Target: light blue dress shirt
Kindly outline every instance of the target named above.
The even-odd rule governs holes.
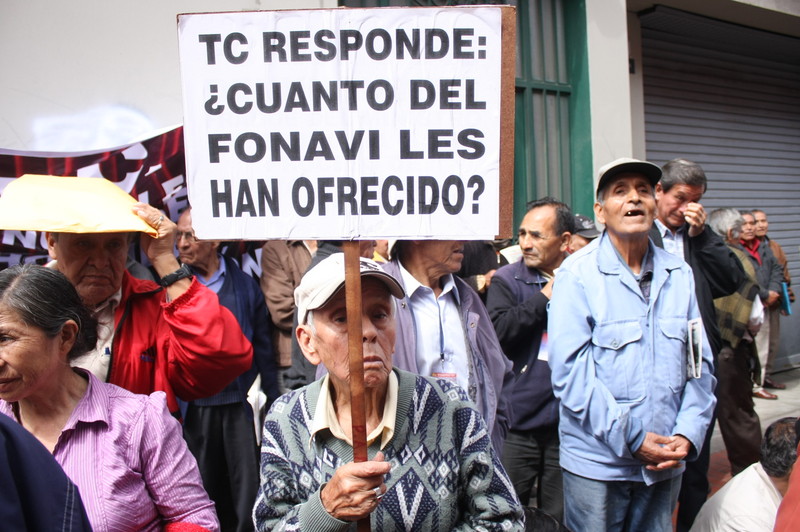
[[[417,332],[416,339],[416,355],[419,374],[450,380],[457,383],[469,394],[470,372],[470,364],[464,329],[459,308],[458,293],[451,273],[441,278],[442,291],[437,298],[431,288],[423,285],[401,265],[401,272],[414,318]]]

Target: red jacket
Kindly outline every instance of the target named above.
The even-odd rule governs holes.
[[[234,316],[220,304],[217,295],[194,279],[188,291],[173,301],[166,303],[166,292],[154,282],[137,279],[125,272],[122,285],[122,297],[115,313],[115,328],[108,382],[122,387],[134,393],[148,394],[154,391],[165,391],[169,410],[177,415],[178,409],[176,396],[187,401],[210,396],[220,391],[237,377],[252,366],[252,346],[244,335]]]
[[[800,526],[800,468],[797,462],[791,472],[787,491],[784,496],[778,510],[774,528],[774,532],[796,532]],[[797,449],[800,454],[800,444]],[[799,421],[796,428],[800,423]]]

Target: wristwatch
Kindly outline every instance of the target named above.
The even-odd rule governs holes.
[[[162,287],[167,287],[182,279],[187,278],[191,278],[192,274],[187,264],[183,264],[180,268],[173,272],[161,278],[160,283]]]

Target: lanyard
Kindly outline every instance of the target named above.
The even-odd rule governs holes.
[[[444,336],[442,320],[442,310],[437,299],[437,305],[439,321],[440,346],[440,359],[442,371],[446,370],[445,369],[445,363],[444,340]]]

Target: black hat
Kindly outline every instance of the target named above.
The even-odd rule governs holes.
[[[595,238],[600,235],[600,231],[597,228],[593,220],[581,214],[574,214],[575,230],[574,234],[578,235],[590,240]]]

